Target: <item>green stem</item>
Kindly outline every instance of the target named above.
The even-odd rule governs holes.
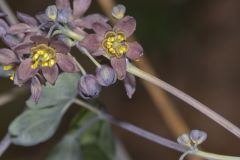
[[[193,98],[182,91],[174,87],[158,78],[157,78],[150,74],[145,72],[142,70],[129,63],[128,62],[127,71],[130,73],[151,83],[161,88],[175,96],[188,104],[204,114],[210,118],[233,134],[240,138],[240,129],[235,125],[226,119],[222,116],[215,112],[205,105]]]
[[[73,40],[82,41],[84,38],[85,37],[81,35],[72,31],[72,30],[66,28],[60,25],[58,25],[58,27],[61,31],[61,33],[73,39]]]
[[[198,150],[198,151],[192,153],[192,155],[195,155],[203,158],[215,160],[240,160],[240,157],[228,156],[222,155],[211,153],[206,152]]]

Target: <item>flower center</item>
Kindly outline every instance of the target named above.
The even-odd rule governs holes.
[[[54,48],[52,48],[45,44],[40,44],[32,48],[31,49],[31,53],[32,65],[32,69],[36,69],[40,67],[53,67],[56,63],[56,52]]]
[[[114,56],[119,57],[123,56],[128,50],[128,45],[126,41],[126,36],[121,32],[114,32],[110,31],[112,32],[108,32],[106,33],[102,46],[103,44],[103,47],[110,56]]]

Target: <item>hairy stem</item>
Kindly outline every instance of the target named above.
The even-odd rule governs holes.
[[[204,114],[226,129],[230,132],[237,136],[239,139],[240,137],[240,129],[235,125],[208,107],[180,90],[161,80],[141,70],[133,65],[129,63],[127,69],[128,72],[149,82],[161,88],[180,99],[196,109]]]
[[[79,99],[76,99],[75,102],[78,105],[93,112],[98,115],[99,115],[99,117],[104,119],[111,123],[120,127],[130,132],[140,136],[151,141],[164,146],[175,150],[181,152],[185,153],[186,152],[190,154],[204,158],[216,160],[240,160],[240,157],[228,156],[210,153],[198,150],[192,150],[191,152],[191,149],[179,144],[175,142],[155,134],[140,128],[134,125],[127,122],[122,121],[98,109],[90,104],[83,101]]]

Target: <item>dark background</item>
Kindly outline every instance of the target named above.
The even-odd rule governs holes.
[[[149,0],[145,1],[135,0],[119,0],[118,2],[126,5],[128,9],[128,14],[132,15],[136,18],[138,23],[136,35],[140,42],[144,47],[146,57],[148,58],[160,77],[164,80],[196,98],[240,127],[239,109],[240,101],[240,66],[239,62],[240,58],[240,0]],[[133,99],[129,100],[125,94],[123,86],[121,82],[117,85],[104,90],[101,95],[102,100],[112,114],[123,119],[160,135],[174,140],[176,139],[171,133],[161,117],[161,115],[155,107],[146,91],[138,81],[137,91]],[[204,150],[217,153],[231,155],[240,155],[240,140],[202,114],[170,95],[171,99],[186,122],[191,129],[200,129],[208,132],[208,139],[203,145]],[[121,138],[133,160],[144,160],[148,159],[153,160],[178,159],[180,155],[176,152],[148,141],[118,128],[114,128],[115,133]],[[48,142],[35,147],[27,148],[12,146],[0,160],[42,160],[67,129],[69,124],[70,119],[78,108],[74,106],[68,113],[58,133],[53,139]],[[24,106],[24,102],[27,96],[22,96],[15,101],[0,108],[0,137],[3,137],[7,130],[9,123],[20,113]],[[54,1],[46,0],[7,0],[14,11],[21,11],[30,14],[35,14],[44,9],[47,5],[55,3]],[[9,90],[13,87],[12,82],[7,79],[0,79],[0,92],[2,93]],[[95,0],[89,12],[94,12],[101,11]],[[88,61],[82,62],[87,65]]]

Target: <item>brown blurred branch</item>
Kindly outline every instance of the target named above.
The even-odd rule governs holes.
[[[177,110],[174,105],[168,97],[163,90],[162,90],[143,80],[141,82],[150,95],[158,111],[160,112],[166,123],[169,128],[174,136],[177,137],[183,133],[185,133],[189,131],[189,130],[184,120],[181,116]],[[115,4],[115,0],[98,0],[99,3],[104,11],[108,17],[111,17],[112,9]],[[153,75],[157,75],[153,68],[150,64],[148,60],[145,55],[145,57],[141,59],[141,61],[136,62],[136,65],[141,68],[142,68],[147,72]],[[114,20],[115,19],[111,18],[111,22],[114,23]]]
[[[18,98],[20,96],[18,95],[23,95],[27,93],[26,88],[24,87],[20,88],[14,88],[6,93],[0,94],[0,107],[1,107],[10,102]]]

